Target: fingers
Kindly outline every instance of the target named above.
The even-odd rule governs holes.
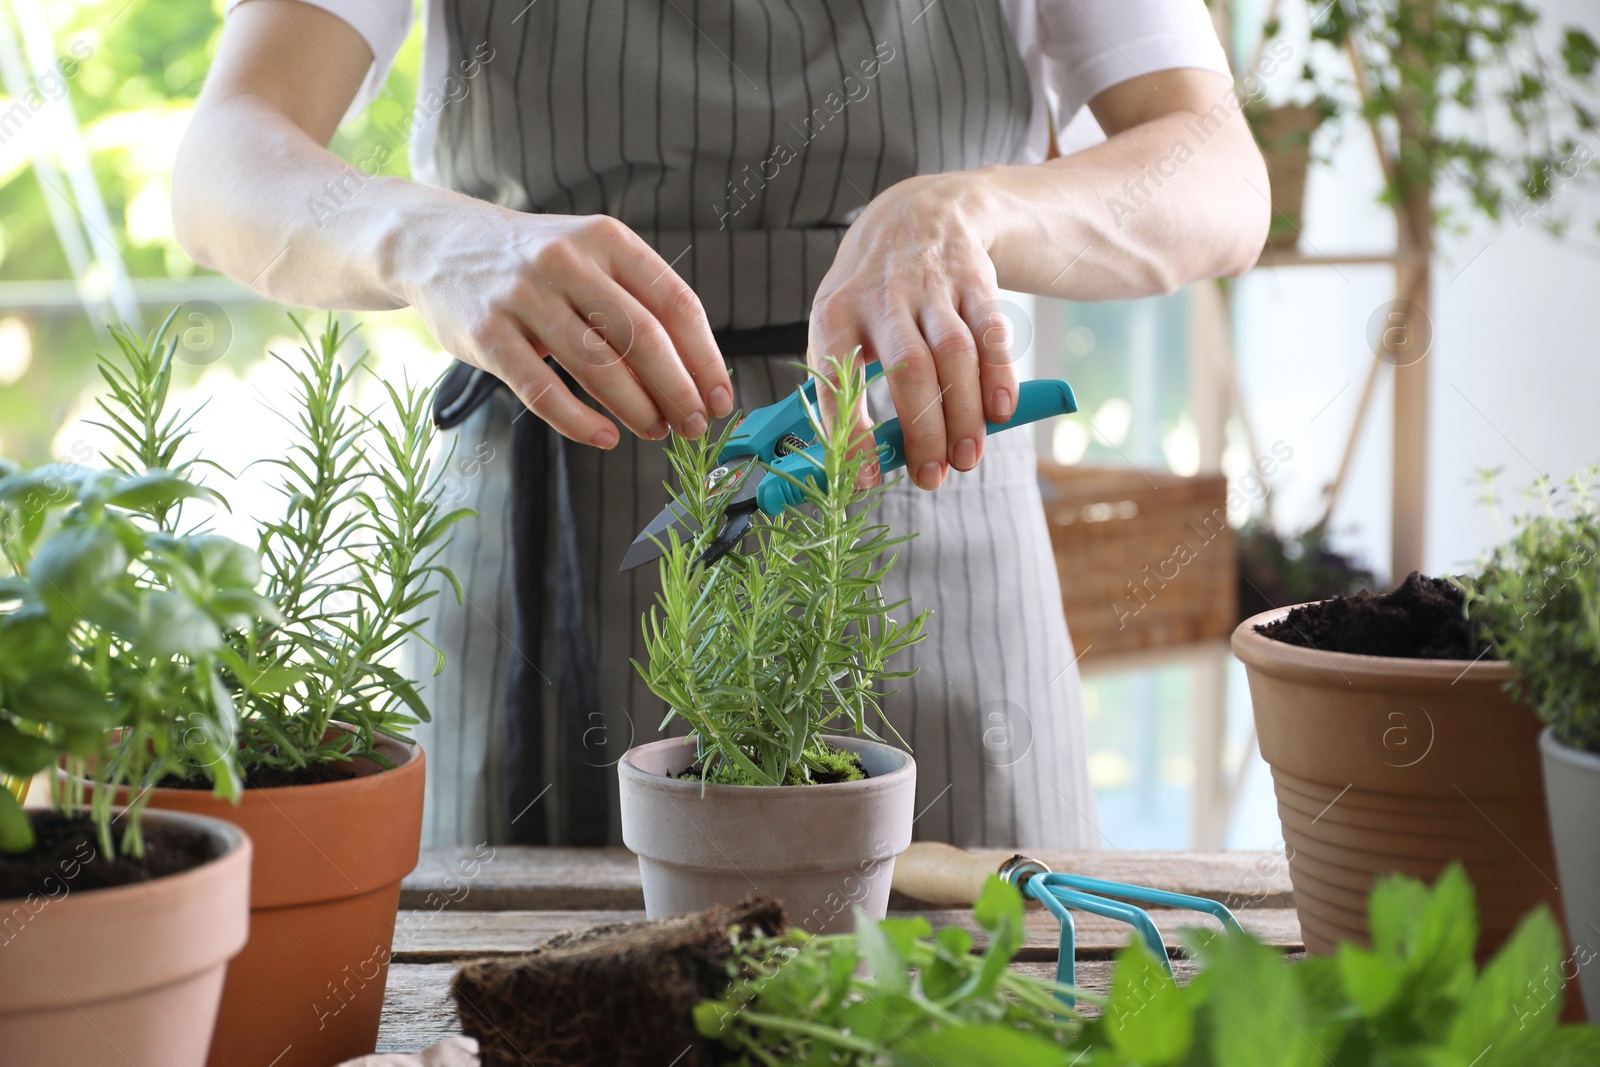
[[[692,381],[704,408],[715,418],[726,417],[733,408],[732,384],[698,296],[648,244],[620,222],[606,234],[603,246],[609,253],[606,265],[611,276],[633,298],[648,317],[666,333],[661,350],[671,349]]]
[[[663,325],[618,284],[602,275],[584,287],[573,308],[584,328],[579,368],[561,360],[588,389],[592,376],[598,389],[606,387],[601,380],[614,367],[625,367],[650,397],[659,416],[643,435],[653,439],[663,437],[669,428],[683,436],[697,438],[706,430],[708,407]]]
[[[614,447],[620,439],[616,428],[602,415],[576,397],[543,359],[532,343],[505,320],[499,327],[478,341],[483,354],[482,365],[507,384],[526,407],[568,439],[606,449]]]
[[[567,301],[567,294],[547,285],[531,284],[522,289],[513,310],[522,330],[540,353],[550,353],[580,385],[633,433],[651,439],[662,439],[670,428],[657,405],[632,372],[615,344],[625,349],[632,332],[626,314],[614,304],[590,303],[585,317]],[[573,280],[581,291],[594,291],[596,274],[592,264],[577,259],[561,265],[562,277]]]
[[[984,412],[978,372],[979,359],[973,331],[952,305],[928,304],[921,313],[918,325],[933,357],[942,400],[943,427],[948,446],[947,463],[959,471],[972,471],[981,457],[985,435]]]
[[[808,339],[807,362],[810,368],[830,381],[835,381],[836,370],[830,360],[837,358],[847,373],[863,375],[867,361],[853,316],[840,312],[838,303],[820,300],[813,306]],[[853,452],[877,449],[872,433],[874,424],[864,396],[855,411],[843,414],[853,425]],[[820,386],[816,392],[824,428],[832,428],[840,416],[832,390]],[[881,479],[876,457],[859,472],[858,484],[862,489],[877,485]]]
[[[917,323],[906,312],[887,318],[869,329],[872,351],[888,370],[887,379],[904,438],[908,473],[918,487],[931,490],[942,484],[948,469],[948,447],[942,402],[943,390],[934,358]]]
[[[961,302],[962,314],[977,342],[979,391],[986,418],[991,422],[1002,423],[1009,421],[1015,412],[1018,394],[1018,384],[1013,363],[1012,347],[1015,341],[1015,331],[991,292],[968,290]]]

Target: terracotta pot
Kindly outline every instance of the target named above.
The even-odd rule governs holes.
[[[420,845],[425,759],[420,747],[380,738],[377,749],[398,766],[386,772],[370,761],[357,761],[358,777],[327,783],[246,791],[238,807],[200,790],[156,789],[149,794],[150,807],[214,815],[242,827],[254,841],[256,859],[251,885],[251,927],[249,943],[230,966],[209,1063],[213,1067],[325,1067],[374,1052],[402,879],[416,866]]]
[[[1565,897],[1567,926],[1574,952],[1563,966],[1569,977],[1576,971],[1589,1021],[1600,1020],[1600,756],[1563,745],[1547,727],[1540,736],[1548,806],[1555,838],[1558,868]]]
[[[1366,900],[1376,876],[1395,871],[1432,881],[1451,861],[1461,860],[1476,890],[1481,923],[1480,957],[1494,951],[1524,914],[1542,902],[1562,914],[1538,751],[1539,720],[1531,710],[1514,702],[1502,687],[1511,671],[1505,663],[1404,659],[1321,652],[1276,641],[1255,632],[1255,627],[1283,616],[1288,608],[1255,615],[1233,633],[1232,650],[1246,665],[1262,755],[1271,768],[1299,917],[1309,951],[1331,953],[1340,941],[1368,942]]]
[[[854,905],[881,919],[886,911],[894,860],[910,844],[915,790],[915,763],[905,751],[858,737],[829,736],[830,744],[859,754],[868,778],[855,782],[775,787],[708,785],[666,777],[688,768],[694,757],[694,741],[675,737],[630,749],[618,764],[621,787],[621,820],[624,843],[638,856],[648,916],[656,917],[680,914],[766,892],[784,901],[790,923],[816,934],[852,930]]]
[[[0,902],[0,1062],[19,1067],[80,1067],[115,1064],[136,1067],[200,1067],[205,1063],[228,961],[244,946],[248,932],[251,843],[237,828],[217,819],[148,811],[144,826],[184,829],[209,839],[216,858],[185,872],[132,886],[75,891],[69,872],[63,871],[59,893]]]
[[[1266,108],[1253,118],[1252,125],[1266,165],[1272,211],[1272,222],[1266,244],[1268,250],[1289,251],[1297,247],[1304,224],[1302,219],[1306,184],[1310,162],[1309,146],[1311,137],[1323,120],[1322,112],[1314,105],[1294,105]]]

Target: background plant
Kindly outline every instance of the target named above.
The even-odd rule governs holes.
[[[1358,60],[1355,92],[1337,82],[1338,58],[1314,52],[1301,67],[1301,80],[1312,87],[1320,104],[1338,103],[1340,112],[1375,125],[1391,152],[1392,166],[1386,168],[1383,203],[1406,206],[1418,192],[1433,187],[1458,191],[1458,203],[1498,221],[1506,212],[1538,216],[1547,228],[1559,233],[1568,219],[1563,213],[1540,211],[1560,187],[1594,162],[1592,138],[1600,108],[1594,95],[1600,46],[1581,28],[1562,27],[1554,53],[1546,41],[1538,10],[1519,0],[1493,3],[1461,0],[1337,0],[1306,3],[1311,38]],[[1452,204],[1435,205],[1435,222],[1451,221]],[[1263,28],[1269,38],[1281,31],[1276,17]]]
[[[897,622],[909,602],[886,603],[880,585],[897,558],[891,549],[904,540],[871,519],[883,488],[860,489],[861,469],[877,457],[869,450],[853,451],[852,428],[845,420],[828,430],[814,411],[810,412],[815,439],[825,444],[821,486],[803,484],[806,504],[770,518],[757,514],[747,550],[741,545],[711,567],[693,564],[716,530],[731,486],[707,484],[731,429],[693,441],[674,437],[669,451],[676,482],[672,497],[700,526],[696,536],[664,545],[658,601],[643,621],[648,664],[634,663],[651,690],[668,705],[664,726],[679,717],[690,725],[699,747],[697,769],[703,780],[768,785],[803,782],[841,769],[819,737],[846,724],[857,734],[880,739],[870,723],[883,718],[878,684],[915,673],[888,669],[891,657],[920,641],[927,612]],[[833,361],[832,376],[815,375],[819,388],[832,391],[840,410],[850,410],[865,394],[865,382]]]
[[[1529,492],[1539,500],[1540,511],[1514,518],[1508,535],[1491,482],[1486,498],[1501,523],[1502,543],[1484,559],[1477,574],[1462,581],[1469,617],[1477,622],[1498,656],[1511,664],[1515,672],[1512,689],[1552,727],[1558,740],[1571,747],[1600,754],[1600,516],[1596,495],[1600,468],[1591,468],[1558,487],[1541,478]]]
[[[67,815],[92,810],[104,854],[112,854],[112,800],[117,786],[133,787],[121,849],[137,856],[143,848],[139,817],[145,801],[143,786],[196,765],[206,766],[220,796],[236,797],[241,787],[233,750],[239,710],[225,667],[229,635],[252,635],[280,620],[270,600],[255,592],[262,573],[257,553],[242,544],[204,531],[176,532],[173,525],[185,501],[222,502],[217,494],[189,480],[189,464],[173,461],[184,427],[171,420],[153,425],[150,437],[170,445],[143,452],[107,471],[59,463],[27,470],[0,460],[0,746],[0,773],[20,782],[65,758],[77,777],[54,785],[53,803]],[[34,833],[12,789],[0,789],[0,851],[19,852],[32,848]],[[112,333],[129,359],[149,359],[159,348],[159,330],[143,341],[123,331]],[[131,383],[109,372],[113,390]],[[95,783],[86,799],[84,775]]]
[[[697,1007],[696,1025],[747,1065],[789,1063],[852,1067],[1353,1067],[1412,1064],[1439,1067],[1578,1067],[1600,1061],[1600,1029],[1558,1025],[1565,980],[1564,940],[1547,908],[1531,912],[1481,972],[1474,959],[1478,928],[1472,889],[1459,865],[1450,867],[1433,888],[1399,875],[1379,880],[1369,900],[1372,948],[1344,945],[1336,955],[1294,962],[1245,933],[1187,930],[1184,941],[1201,970],[1186,986],[1178,987],[1137,937],[1119,953],[1108,997],[1077,993],[1104,1005],[1099,1017],[1086,1023],[1050,999],[1055,985],[1006,970],[1023,939],[1023,905],[1017,889],[991,878],[973,914],[990,941],[982,954],[971,954],[971,936],[954,926],[933,933],[922,918],[873,922],[858,911],[856,933],[813,938],[795,930],[780,939],[737,940],[728,993]]]

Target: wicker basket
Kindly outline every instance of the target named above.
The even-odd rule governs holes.
[[[1047,520],[1059,570],[1065,611],[1077,652],[1088,656],[1228,637],[1237,621],[1237,563],[1233,529],[1226,522],[1227,481],[1223,475],[1186,476],[1121,468],[1068,467],[1041,460],[1039,473]]]

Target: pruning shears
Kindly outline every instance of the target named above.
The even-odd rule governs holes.
[[[708,475],[707,490],[732,491],[727,496],[719,528],[708,546],[695,561],[696,565],[716,563],[742,540],[758,511],[774,517],[788,507],[805,502],[805,485],[825,488],[824,445],[815,441],[815,426],[819,421],[815,379],[810,379],[782,401],[754,410],[737,425],[719,454],[717,467]],[[987,432],[992,434],[1054,416],[1078,411],[1073,390],[1065,380],[1041,379],[1021,383],[1015,412],[1006,423],[987,423]],[[623,573],[660,558],[674,531],[681,543],[694,537],[699,527],[675,501],[668,504],[632,542],[618,571]],[[904,467],[906,459],[900,419],[892,418],[874,428],[880,473],[886,474]],[[883,374],[883,364],[874,362],[865,367],[868,381]]]

